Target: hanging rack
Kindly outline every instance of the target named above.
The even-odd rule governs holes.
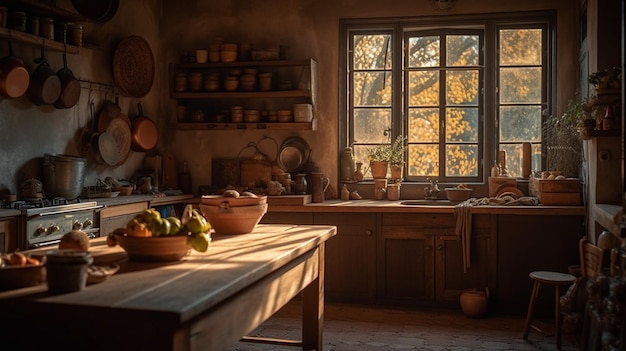
[[[101,91],[116,93],[116,88],[114,85],[105,83],[82,79],[78,79],[78,80],[81,84],[81,88],[85,89]]]

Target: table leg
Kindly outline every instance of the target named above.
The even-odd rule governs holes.
[[[302,293],[302,316],[303,320],[302,329],[302,342],[303,350],[315,350],[322,351],[323,347],[323,337],[324,303],[324,267],[325,245],[323,242],[319,247],[318,252],[319,258],[318,277],[305,288]]]

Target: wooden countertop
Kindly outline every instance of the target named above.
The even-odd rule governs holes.
[[[107,247],[103,238],[93,239],[90,251],[97,266],[113,262],[120,265],[120,271],[104,282],[88,286],[79,292],[53,296],[49,295],[45,284],[36,287],[14,290],[0,293],[0,309],[5,313],[18,313],[26,319],[32,318],[42,328],[50,327],[49,323],[72,321],[87,325],[95,335],[117,335],[116,330],[142,330],[142,325],[157,332],[177,330],[182,325],[192,322],[265,277],[282,269],[297,257],[317,248],[336,233],[335,226],[272,225],[258,225],[252,233],[240,235],[226,236],[214,235],[207,253],[192,252],[179,262],[156,263],[127,261],[126,253],[119,247]],[[9,333],[8,329],[3,328],[0,333]],[[51,249],[32,250],[38,252]],[[18,329],[30,330],[22,326]]]
[[[313,203],[300,206],[269,206],[268,212],[359,212],[396,213],[454,213],[454,203],[442,201],[443,205],[437,205],[432,202],[426,201],[424,205],[403,205],[402,202],[416,200],[405,200],[395,201],[363,199],[365,200],[352,200],[348,201],[334,200],[329,200],[322,203]],[[584,206],[541,206],[476,206],[472,207],[472,213],[479,214],[508,214],[531,215],[583,215],[587,212]]]

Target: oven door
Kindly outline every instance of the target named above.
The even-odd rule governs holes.
[[[82,209],[75,211],[68,211],[60,212],[56,211],[48,212],[42,212],[36,215],[27,217],[25,226],[26,230],[26,247],[29,249],[36,248],[58,244],[63,235],[73,230],[82,230],[91,238],[95,238],[99,236],[100,230],[96,224],[96,209]]]

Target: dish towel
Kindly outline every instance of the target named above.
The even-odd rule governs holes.
[[[462,240],[463,269],[465,274],[470,267],[471,234],[472,228],[472,212],[471,210],[473,206],[482,206],[486,205],[499,206],[535,206],[540,204],[539,199],[535,197],[521,197],[517,198],[513,196],[506,195],[506,196],[497,197],[471,198],[455,205],[454,212],[456,221],[455,234]]]

